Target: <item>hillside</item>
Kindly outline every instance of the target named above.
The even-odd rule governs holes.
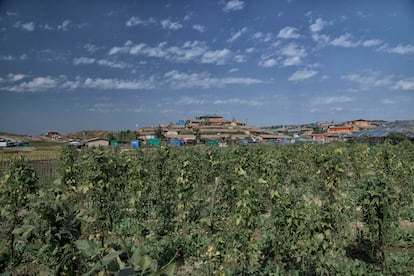
[[[65,136],[69,139],[90,140],[89,139],[100,137],[98,138],[106,138],[111,134],[115,134],[115,132],[106,130],[84,130],[80,131],[66,134]]]

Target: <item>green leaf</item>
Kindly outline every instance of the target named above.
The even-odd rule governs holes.
[[[130,262],[133,266],[134,268],[138,268],[140,265],[140,261],[142,257],[141,253],[141,249],[139,247],[135,249],[132,256],[130,260]]]
[[[88,240],[82,239],[84,240],[78,240],[75,242],[77,249],[81,251],[84,256],[89,257],[96,256],[99,252],[99,247],[94,243]]]
[[[155,264],[151,257],[147,255],[146,255],[142,257],[139,264],[141,268],[143,273],[147,271],[150,268],[154,268],[154,264]]]
[[[101,261],[103,266],[107,266],[109,264],[117,257],[124,252],[122,250],[118,250],[120,251],[117,251],[110,253],[103,257]]]
[[[175,270],[176,266],[176,264],[174,263],[169,263],[158,271],[152,274],[152,275],[157,276],[161,276],[165,275],[166,276],[170,276],[174,275]]]

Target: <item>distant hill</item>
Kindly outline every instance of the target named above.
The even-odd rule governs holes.
[[[18,142],[31,140],[33,139],[31,136],[18,134],[4,132],[0,132],[0,140],[9,140],[15,142],[19,141]]]
[[[65,135],[64,136],[70,139],[74,139],[87,140],[94,138],[108,138],[108,135],[112,133],[113,134],[115,134],[115,132],[106,130],[82,130],[84,131],[72,132],[74,133],[69,133]]]

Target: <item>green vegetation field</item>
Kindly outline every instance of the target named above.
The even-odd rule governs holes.
[[[29,163],[17,160],[10,167],[0,182],[0,270],[19,275],[79,275],[83,274],[116,275],[226,275],[414,275],[414,143],[404,142],[372,145],[367,144],[291,145],[175,148],[163,147],[152,150],[139,150],[127,153],[115,150],[90,149],[83,151],[73,151],[66,148],[61,155],[61,175],[55,180],[39,182]]]
[[[0,161],[2,161],[19,158],[21,156],[28,160],[37,160],[54,159],[59,158],[61,153],[64,146],[62,142],[38,141],[30,141],[30,147],[20,147],[6,148],[0,149]]]

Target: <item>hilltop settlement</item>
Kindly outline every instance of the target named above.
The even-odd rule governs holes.
[[[281,125],[265,127],[249,126],[244,122],[233,119],[228,120],[218,115],[204,115],[188,120],[183,120],[167,125],[160,124],[156,126],[139,128],[138,130],[130,130],[117,132],[107,131],[82,131],[64,135],[56,131],[50,131],[46,134],[36,138],[23,136],[12,137],[5,135],[0,135],[0,148],[28,146],[28,140],[57,141],[68,143],[72,146],[77,147],[119,146],[137,148],[144,146],[152,146],[169,145],[173,146],[196,145],[217,145],[222,146],[240,144],[262,143],[266,144],[275,143],[281,144],[304,143],[312,142],[317,143],[329,143],[335,141],[347,141],[353,139],[366,139],[371,142],[381,142],[391,135],[397,133],[412,141],[414,140],[414,120],[388,122],[384,121],[372,121],[360,119],[344,122],[331,122],[325,121],[300,125]]]

